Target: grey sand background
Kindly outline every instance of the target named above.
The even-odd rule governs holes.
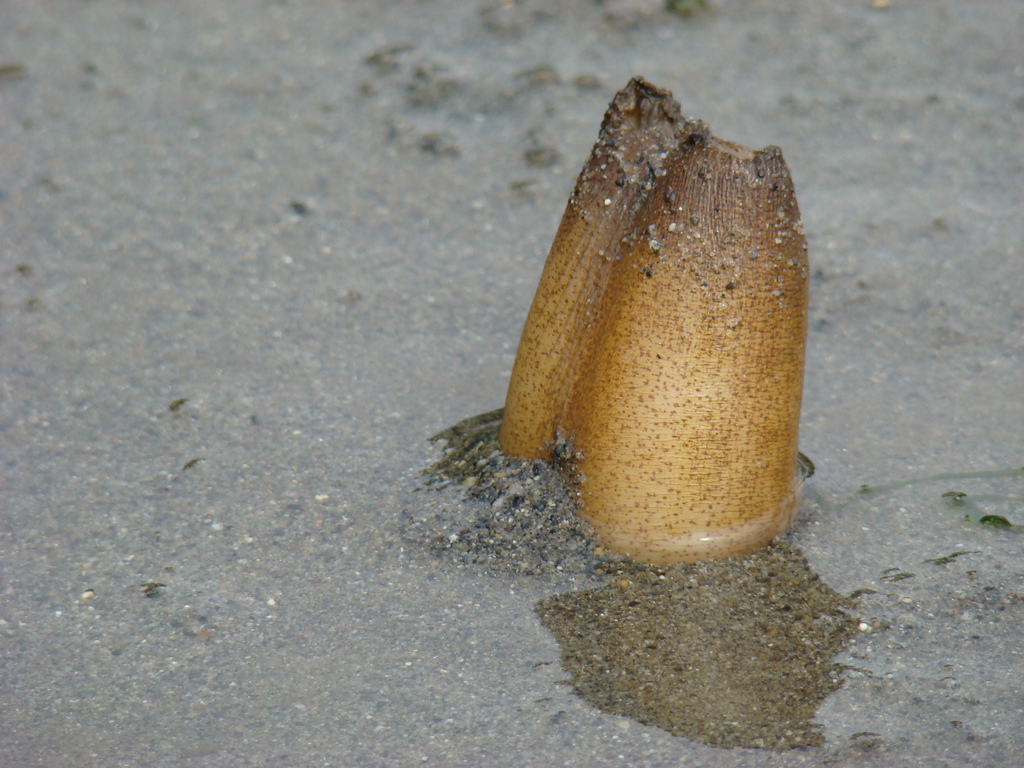
[[[9,0],[0,9],[0,164],[0,763],[6,766],[535,765],[1012,765],[1024,762],[1024,560],[1018,532],[976,525],[985,512],[1024,525],[1020,476],[941,479],[856,497],[860,484],[1021,467],[1024,420],[1024,6],[1014,0],[724,1],[688,20],[624,2],[90,2]],[[877,589],[862,601],[865,631],[844,661],[858,668],[818,712],[827,746],[785,753],[713,750],[590,708],[559,683],[558,647],[533,615],[534,602],[572,582],[492,575],[435,561],[397,540],[402,511],[417,508],[417,471],[436,455],[425,438],[463,417],[501,405],[520,329],[565,200],[612,94],[637,73],[674,92],[685,114],[707,121],[722,139],[782,147],[797,186],[815,274],[801,444],[819,469],[792,538],[836,590]],[[970,494],[959,508],[940,496],[951,489]],[[970,549],[944,566],[923,561]],[[165,583],[147,598],[140,585]]]

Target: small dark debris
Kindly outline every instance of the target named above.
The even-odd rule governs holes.
[[[707,0],[666,0],[665,6],[668,11],[684,18],[688,18],[707,8]]]
[[[9,63],[0,64],[0,80],[11,80],[20,79],[26,77],[28,73],[26,66],[20,63],[13,62]]]
[[[440,157],[457,157],[460,153],[455,140],[452,136],[436,132],[432,132],[423,135],[420,141],[419,148],[423,151],[429,154]]]
[[[536,167],[550,167],[558,164],[561,158],[559,151],[554,146],[536,146],[528,149],[524,151],[524,158],[529,166]]]
[[[801,452],[798,452],[797,457],[798,471],[802,480],[807,480],[815,474],[815,466],[812,460],[807,456]]]
[[[340,302],[346,307],[351,306],[360,301],[364,296],[357,290],[352,289],[339,296]]]
[[[168,409],[172,412],[178,412],[190,399],[186,397],[182,397],[174,400],[170,404]]]
[[[520,71],[516,73],[515,77],[519,79],[523,79],[534,85],[539,85],[556,84],[561,81],[554,67],[549,64],[543,64]]]
[[[386,74],[391,72],[398,68],[398,56],[404,53],[414,50],[417,46],[412,43],[403,43],[376,50],[364,59],[364,63],[376,69],[379,74]]]
[[[995,528],[1003,529],[1012,527],[1012,525],[1008,520],[1008,519],[1000,515],[984,515],[979,520],[980,524]]]
[[[165,583],[150,581],[140,585],[143,596],[147,598],[156,598],[160,596],[161,590],[167,586]]]
[[[182,471],[188,470],[194,467],[204,460],[203,456],[191,459],[182,466]]]
[[[532,198],[537,181],[534,179],[523,179],[510,182],[509,189],[516,195],[521,198]]]
[[[873,751],[879,748],[884,740],[879,733],[865,731],[856,733],[850,736],[850,740],[855,748],[863,752]]]
[[[915,574],[909,572],[901,571],[896,567],[883,570],[878,580],[888,583],[891,583],[915,577]]]
[[[436,106],[460,90],[462,84],[456,79],[441,74],[436,66],[418,66],[411,81],[407,86],[407,94],[409,103],[414,106],[421,107]]]
[[[877,590],[869,588],[861,588],[854,591],[849,595],[849,599],[853,600],[864,595],[873,594],[877,594]]]
[[[960,550],[945,556],[924,560],[925,563],[930,563],[934,565],[944,565],[952,562],[959,556],[970,554],[980,554],[980,551],[976,551]]]

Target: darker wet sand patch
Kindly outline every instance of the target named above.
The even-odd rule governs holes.
[[[535,609],[545,627],[559,640],[563,663],[575,692],[598,709],[662,728],[672,734],[714,746],[784,749],[825,743],[813,717],[824,698],[842,686],[841,667],[832,661],[856,633],[857,622],[848,611],[854,605],[822,582],[797,547],[783,541],[752,554],[698,564],[655,567],[633,562],[617,565],[608,584],[600,588],[556,595],[539,602]]]
[[[600,710],[661,728],[677,736],[719,747],[750,747],[782,750],[825,743],[813,716],[824,699],[842,685],[842,668],[833,661],[856,633],[855,602],[836,593],[816,575],[798,548],[782,540],[752,554],[690,565],[652,566],[605,552],[589,526],[575,515],[575,496],[554,466],[539,460],[524,461],[501,454],[495,436],[502,415],[499,410],[465,420],[434,437],[447,444],[443,455],[428,471],[422,507],[407,514],[402,537],[457,565],[545,577],[567,577],[589,588],[550,596],[534,606],[541,621],[559,642],[563,667],[576,694]],[[448,487],[458,492],[431,493]]]

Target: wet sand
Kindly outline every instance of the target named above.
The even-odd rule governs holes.
[[[904,766],[1012,764],[1022,752],[1024,591],[1022,453],[1024,358],[1022,132],[1024,125],[1024,11],[1017,2],[822,2],[725,0],[687,19],[632,3],[140,3],[10,2],[0,8],[0,736],[0,763],[11,766],[509,765]],[[563,207],[611,95],[636,74],[671,90],[687,115],[707,121],[719,136],[753,147],[781,146],[795,182],[812,259],[811,322],[800,445],[818,467],[789,541],[840,596],[862,590],[854,645],[838,657],[846,683],[824,700],[815,718],[822,745],[782,751],[716,748],[593,706],[563,684],[562,651],[535,611],[536,603],[595,586],[588,576],[514,573],[451,562],[402,535],[410,517],[425,516],[421,471],[440,455],[427,438],[464,418],[502,405],[520,330]],[[985,515],[1005,516],[1012,528],[979,524]]]

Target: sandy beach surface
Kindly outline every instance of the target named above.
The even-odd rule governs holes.
[[[645,0],[289,1],[4,0],[0,13],[0,763],[7,768],[341,766],[1010,766],[1024,763],[1024,88],[1024,5],[1015,0],[723,0],[686,18]],[[826,583],[845,596],[860,589],[857,638],[841,657],[846,684],[826,699],[815,717],[825,744],[784,751],[715,748],[594,708],[565,685],[558,644],[534,612],[538,602],[580,586],[573,575],[498,572],[437,557],[402,537],[401,526],[430,503],[418,473],[439,455],[427,438],[461,419],[502,405],[523,321],[566,200],[611,96],[636,74],[672,91],[686,113],[746,146],[781,146],[796,185],[813,271],[801,447],[818,468],[788,539]]]

